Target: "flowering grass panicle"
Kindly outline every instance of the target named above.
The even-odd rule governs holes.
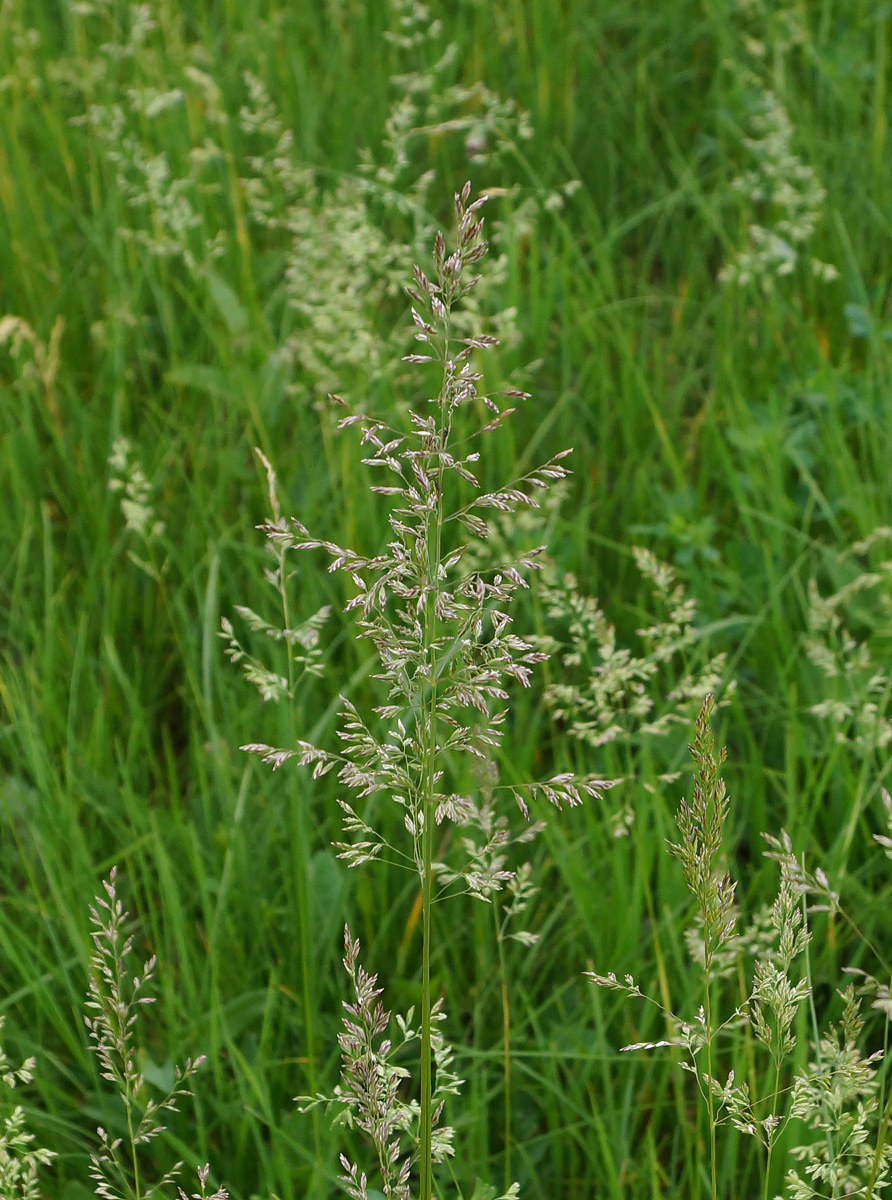
[[[826,192],[814,167],[792,151],[796,131],[789,115],[781,63],[794,47],[813,55],[814,51],[801,10],[792,6],[769,4],[757,0],[736,5],[744,26],[739,30],[741,57],[729,65],[748,96],[750,105],[748,116],[749,136],[742,139],[753,164],[734,178],[730,188],[746,204],[746,244],[732,254],[717,276],[720,284],[758,287],[765,295],[773,291],[779,279],[792,275],[803,262],[815,277],[829,282],[839,277],[838,268],[807,253],[807,247],[821,220]]]
[[[735,886],[728,875],[719,871],[717,865],[722,849],[722,836],[729,809],[729,799],[720,771],[726,755],[723,747],[716,755],[711,723],[714,701],[707,696],[697,722],[692,753],[697,769],[692,802],[682,800],[677,814],[680,842],[668,844],[669,851],[680,860],[686,884],[697,904],[697,919],[703,938],[703,967],[708,977],[714,958],[734,933],[736,918],[734,907]]]
[[[52,393],[60,365],[62,336],[65,328],[65,317],[57,317],[53,325],[48,342],[43,341],[28,322],[17,316],[5,315],[0,320],[0,345],[9,346],[9,352],[15,361],[22,361],[21,376],[23,380],[38,380],[48,395]],[[26,347],[30,354],[30,359],[24,353]]]
[[[305,1108],[322,1103],[341,1109],[335,1120],[364,1131],[376,1151],[381,1191],[387,1200],[411,1200],[410,1175],[413,1157],[419,1143],[420,1105],[402,1097],[411,1072],[394,1061],[407,1047],[421,1039],[420,1029],[414,1025],[414,1009],[396,1018],[397,1038],[388,1037],[392,1015],[384,1009],[376,976],[368,974],[359,962],[360,944],[346,928],[344,964],[353,989],[353,1000],[343,1002],[344,1018],[338,1040],[342,1055],[341,1081],[331,1097],[297,1097]],[[438,1026],[446,1019],[441,1000],[432,1008],[431,1046],[436,1066],[436,1085],[433,1095],[431,1154],[436,1164],[453,1155],[453,1129],[439,1123],[446,1097],[459,1094],[462,1081],[453,1072],[454,1053]],[[369,1176],[345,1154],[339,1156],[344,1175],[339,1180],[350,1200],[369,1200],[376,1193],[369,1190]],[[479,1182],[474,1194],[477,1200],[516,1200],[518,1189],[513,1184],[498,1198],[495,1189]]]
[[[140,1067],[137,1028],[141,1008],[155,1001],[147,991],[157,965],[154,956],[146,961],[141,975],[131,975],[128,960],[133,950],[133,939],[126,932],[127,915],[117,893],[115,867],[103,884],[104,894],[97,897],[90,909],[93,947],[84,1020],[92,1048],[98,1059],[102,1078],[113,1084],[124,1110],[127,1137],[116,1137],[101,1125],[97,1130],[101,1148],[91,1155],[93,1188],[101,1200],[145,1200],[166,1188],[178,1178],[183,1163],[178,1163],[153,1184],[147,1183],[140,1160],[140,1148],[156,1139],[164,1130],[163,1114],[177,1111],[179,1098],[192,1094],[187,1084],[204,1063],[203,1057],[186,1060],[184,1067],[175,1067],[173,1083],[158,1101],[147,1094],[146,1078]],[[207,1173],[200,1181],[204,1198]],[[225,1192],[216,1193],[223,1200]]]
[[[54,1152],[35,1146],[36,1137],[27,1127],[25,1109],[15,1099],[13,1094],[19,1085],[27,1085],[33,1080],[37,1060],[32,1057],[15,1067],[0,1044],[0,1167],[0,1195],[6,1200],[39,1200],[41,1193],[39,1174],[41,1168],[49,1165],[56,1156]],[[6,1019],[0,1015],[0,1036]]]
[[[353,987],[353,1001],[343,1001],[345,1014],[338,1040],[342,1055],[341,1083],[335,1087],[333,1097],[297,1097],[306,1105],[325,1103],[341,1108],[337,1119],[364,1132],[375,1149],[382,1189],[387,1200],[409,1200],[412,1157],[419,1144],[420,1104],[403,1096],[410,1072],[395,1061],[405,1048],[420,1039],[420,1030],[413,1025],[414,1009],[395,1019],[399,1035],[395,1041],[387,1035],[392,1020],[379,998],[384,990],[377,986],[377,976],[370,975],[359,963],[360,943],[345,929],[344,966]],[[439,1000],[432,1010],[431,1046],[436,1065],[436,1086],[433,1093],[433,1131],[431,1147],[434,1162],[440,1163],[453,1154],[453,1129],[439,1123],[446,1095],[458,1095],[462,1081],[452,1072],[453,1052],[437,1026],[446,1019]],[[368,1200],[367,1176],[342,1153],[343,1187],[354,1200]]]
[[[31,325],[20,317],[8,314],[0,318],[0,346],[6,346],[14,364],[16,377],[13,385],[17,390],[27,392],[36,390],[44,405],[57,432],[61,433],[64,427],[63,417],[56,390],[56,379],[60,368],[62,338],[65,327],[65,318],[60,315],[55,319],[48,340],[42,340]]]
[[[677,781],[677,740],[671,733],[691,724],[707,695],[720,695],[717,706],[725,706],[736,690],[736,681],[729,677],[726,652],[710,655],[704,635],[697,625],[697,601],[686,593],[672,566],[659,560],[651,551],[633,546],[635,563],[650,594],[647,603],[648,623],[635,631],[641,643],[638,651],[622,644],[615,625],[608,620],[597,600],[580,592],[575,576],[548,571],[542,591],[547,615],[560,635],[545,635],[535,640],[538,648],[558,657],[563,669],[559,681],[548,683],[544,698],[558,724],[573,738],[594,752],[611,745],[624,749],[628,761],[622,782],[636,782],[636,760],[641,747],[646,744],[655,770],[655,781],[641,781],[645,790]],[[623,804],[608,816],[615,837],[627,836],[636,819],[636,807],[629,788],[622,789]]]
[[[140,463],[132,457],[132,447],[128,438],[120,437],[115,440],[108,463],[113,472],[108,484],[110,491],[121,493],[121,509],[127,529],[136,534],[147,543],[162,536],[165,528],[164,522],[156,517],[151,486]]]
[[[359,636],[372,643],[380,665],[381,700],[366,718],[348,697],[343,697],[339,753],[300,740],[290,748],[254,743],[242,747],[276,768],[292,757],[318,777],[336,768],[340,784],[355,793],[356,801],[340,800],[347,839],[337,848],[352,867],[380,858],[416,873],[420,881],[423,938],[422,961],[420,1142],[418,1156],[421,1200],[431,1197],[435,1106],[432,1070],[433,1026],[430,974],[433,902],[457,890],[488,900],[515,878],[504,854],[511,843],[535,836],[536,825],[512,835],[495,802],[507,792],[527,817],[536,802],[575,805],[604,791],[610,781],[561,773],[546,780],[471,788],[471,764],[492,761],[500,746],[507,716],[508,682],[529,686],[532,669],[547,656],[513,631],[509,607],[543,560],[544,546],[481,565],[478,545],[471,570],[464,564],[470,538],[487,539],[486,512],[509,513],[539,505],[538,497],[566,476],[565,451],[495,490],[483,490],[478,478],[479,440],[497,429],[513,409],[480,392],[473,357],[497,344],[491,335],[456,336],[452,313],[480,279],[470,272],[486,253],[479,210],[484,200],[470,201],[470,184],[455,196],[458,243],[450,253],[441,233],[435,238],[433,280],[416,266],[410,294],[415,337],[423,352],[407,355],[407,362],[439,372],[439,387],[424,412],[411,412],[404,429],[359,412],[346,412],[339,426],[360,427],[365,464],[376,479],[369,490],[387,503],[391,541],[377,554],[366,554],[314,536],[295,518],[262,526],[281,551],[326,552],[330,570],[346,573],[353,591],[345,610],[356,613]],[[384,793],[400,808],[409,845],[403,849],[358,812],[357,800]],[[458,863],[434,857],[434,830],[452,825],[464,835],[440,839]],[[481,427],[469,429],[469,422],[484,415]],[[524,397],[510,388],[504,398]]]
[[[549,685],[544,695],[556,719],[565,724],[572,737],[595,749],[614,742],[629,743],[663,736],[674,726],[689,725],[707,695],[712,694],[725,682],[723,704],[735,690],[734,680],[727,680],[727,656],[724,652],[707,658],[702,651],[702,637],[696,626],[697,605],[677,580],[674,569],[644,548],[633,547],[636,564],[649,590],[654,613],[650,624],[635,631],[642,642],[640,654],[619,645],[615,626],[609,622],[595,599],[582,595],[572,574],[549,580],[543,591],[549,619],[567,627],[567,644],[552,637],[544,639],[543,648],[558,654],[565,671],[561,682]]]
[[[815,277],[831,282],[839,276],[836,267],[804,252],[819,223],[826,194],[813,167],[792,152],[794,129],[785,107],[771,90],[762,93],[751,119],[752,136],[743,140],[754,161],[753,167],[735,178],[731,188],[745,200],[760,219],[750,221],[747,227],[747,246],[735,252],[718,274],[722,284],[757,285],[766,293],[773,291],[777,279],[792,274],[804,257]]]
[[[844,572],[845,582],[828,594],[822,594],[816,579],[809,580],[807,622],[808,631],[804,639],[805,652],[819,672],[819,686],[826,690],[824,698],[811,705],[808,711],[831,726],[835,742],[850,746],[860,758],[881,753],[892,740],[892,720],[889,715],[890,677],[874,644],[882,645],[888,635],[892,610],[892,562],[887,557],[892,530],[881,526],[866,538],[856,542],[836,557],[836,570]]]
[[[484,334],[451,342],[451,309],[476,283],[463,274],[485,251],[474,215],[482,200],[466,207],[467,191],[455,199],[461,238],[458,250],[448,257],[441,235],[434,250],[439,282],[432,284],[418,267],[412,298],[428,307],[426,317],[413,310],[416,335],[433,353],[408,355],[408,362],[440,364],[442,379],[434,415],[410,414],[411,431],[400,431],[360,412],[342,417],[340,427],[362,425],[362,444],[371,448],[363,462],[378,474],[390,474],[393,483],[371,485],[371,492],[396,500],[388,519],[394,538],[383,553],[372,557],[311,536],[298,519],[261,527],[282,550],[325,550],[331,559],[329,570],[348,573],[356,593],[345,609],[359,612],[359,635],[372,641],[380,660],[387,702],[376,706],[374,715],[391,726],[388,737],[379,740],[349,700],[344,698],[343,753],[336,754],[301,743],[295,749],[253,744],[244,748],[277,766],[292,756],[321,773],[338,766],[340,780],[363,797],[386,789],[405,811],[404,824],[412,840],[410,860],[420,872],[428,809],[434,822],[466,818],[475,806],[469,797],[440,790],[448,756],[465,755],[484,761],[499,747],[507,709],[494,710],[493,703],[507,700],[506,679],[529,686],[531,668],[547,656],[511,632],[507,609],[518,591],[527,586],[521,572],[539,569],[544,547],[536,547],[516,559],[464,573],[462,532],[486,539],[489,529],[477,512],[492,508],[506,513],[537,504],[536,493],[567,475],[562,453],[502,488],[474,496],[480,485],[472,470],[481,456],[476,449],[459,458],[452,453],[456,421],[465,408],[489,408],[489,420],[463,443],[493,431],[513,409],[501,409],[491,397],[478,395],[479,373],[470,366],[472,352],[489,349],[496,341]],[[529,797],[540,795],[555,805],[580,803],[582,795],[602,791],[606,781],[561,774],[547,781],[505,785],[526,814]],[[355,847],[363,861],[388,849],[399,857],[401,852],[381,841]],[[348,820],[360,820],[349,806]]]

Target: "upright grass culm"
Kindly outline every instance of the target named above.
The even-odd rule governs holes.
[[[609,781],[562,773],[543,783],[519,783],[473,788],[467,761],[492,762],[505,726],[508,679],[528,687],[532,668],[547,656],[511,631],[510,603],[527,584],[523,574],[543,564],[543,545],[504,561],[494,555],[482,566],[477,544],[473,570],[463,565],[467,536],[485,540],[489,531],[479,512],[495,509],[506,514],[538,503],[536,496],[567,475],[564,451],[495,491],[482,491],[474,469],[481,453],[468,445],[497,428],[512,410],[477,390],[481,377],[471,358],[498,343],[489,335],[455,336],[453,310],[479,282],[468,273],[486,252],[479,210],[485,198],[470,202],[469,183],[453,199],[459,237],[451,254],[441,233],[434,239],[434,279],[417,266],[411,296],[415,339],[425,347],[405,361],[439,371],[439,386],[427,412],[410,412],[406,429],[356,412],[344,414],[339,427],[361,426],[366,466],[390,479],[369,489],[393,503],[387,519],[394,538],[373,557],[312,536],[300,521],[278,519],[261,527],[280,551],[325,549],[331,559],[329,570],[347,573],[354,593],[345,610],[358,612],[358,635],[373,642],[385,695],[368,722],[345,696],[338,754],[303,741],[284,749],[256,742],[242,747],[276,768],[295,757],[318,777],[337,767],[339,782],[362,798],[384,792],[402,809],[409,849],[394,845],[349,802],[340,798],[348,841],[337,844],[341,856],[353,867],[378,859],[417,873],[421,891],[420,1091],[415,1135],[419,1200],[431,1200],[434,1164],[452,1151],[448,1137],[436,1137],[441,1102],[435,1103],[436,1007],[431,992],[434,903],[459,892],[487,901],[516,879],[505,852],[512,843],[528,841],[540,827],[532,823],[512,835],[496,811],[496,797],[512,794],[525,818],[540,797],[559,807],[603,792]],[[464,832],[457,848],[443,838],[444,861],[434,855],[434,830],[446,821]],[[407,1176],[381,1166],[387,1195],[402,1195]],[[365,1196],[364,1175],[344,1159],[348,1192]],[[346,965],[352,976],[357,972],[356,949],[348,931]],[[357,1012],[366,1013],[368,977],[357,988]],[[485,415],[482,426],[468,434],[465,412]],[[366,1046],[380,1023],[370,1016],[362,1025]],[[386,1130],[407,1128],[405,1113]],[[339,1099],[356,1091],[347,1081]],[[524,398],[523,393],[507,389],[502,396]],[[366,1096],[370,1109],[381,1102]],[[355,1020],[346,1027],[354,1038]]]
[[[728,875],[717,870],[717,861],[722,849],[722,833],[727,816],[729,803],[724,782],[719,773],[726,754],[723,749],[716,755],[710,721],[713,708],[712,697],[707,697],[698,720],[692,752],[697,768],[697,776],[691,805],[682,800],[677,817],[681,837],[679,843],[669,843],[670,852],[681,861],[686,885],[696,900],[698,925],[702,941],[702,962],[704,974],[704,1002],[703,1019],[706,1062],[706,1096],[709,1114],[711,1180],[713,1200],[718,1196],[713,1081],[713,1042],[715,1034],[712,1006],[712,974],[715,957],[734,932],[735,920],[733,911],[735,886]]]

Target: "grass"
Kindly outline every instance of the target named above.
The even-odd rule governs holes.
[[[731,803],[724,849],[749,914],[775,898],[775,867],[761,859],[761,834],[786,828],[797,852],[822,865],[865,938],[883,950],[889,895],[886,866],[871,835],[881,828],[885,755],[836,740],[809,707],[829,693],[806,649],[811,578],[824,596],[852,577],[856,560],[837,557],[891,517],[887,253],[891,183],[887,146],[888,23],[858,0],[790,8],[762,18],[724,5],[678,0],[637,9],[604,1],[465,3],[433,9],[443,17],[443,42],[401,50],[384,33],[396,27],[388,5],[151,4],[155,27],[131,56],[100,49],[126,43],[131,20],[124,6],[8,3],[0,9],[0,312],[25,320],[42,347],[0,348],[0,1011],[16,1059],[38,1058],[36,1081],[21,1094],[40,1142],[58,1152],[42,1176],[45,1195],[87,1195],[85,1164],[96,1124],[114,1121],[80,1018],[89,960],[88,904],[116,862],[128,907],[158,960],[158,1000],[147,1021],[146,1070],[164,1075],[171,1063],[206,1054],[208,1064],[194,1082],[195,1106],[171,1121],[158,1174],[176,1158],[208,1162],[235,1197],[335,1194],[341,1133],[292,1098],[337,1078],[341,937],[346,919],[399,1012],[421,1000],[421,911],[417,887],[375,866],[350,874],[330,843],[340,835],[333,785],[285,768],[272,777],[237,752],[247,742],[331,739],[339,691],[364,703],[371,665],[340,614],[346,596],[335,579],[301,561],[292,597],[298,620],[331,603],[322,679],[307,679],[290,710],[263,705],[228,664],[216,633],[238,603],[260,606],[263,547],[254,526],[267,516],[255,444],[276,464],[285,512],[295,512],[322,537],[372,552],[382,542],[385,512],[369,503],[348,438],[335,435],[324,397],[333,388],[377,411],[403,411],[417,395],[392,332],[405,323],[397,284],[432,226],[449,220],[443,200],[470,175],[476,192],[489,190],[488,223],[503,222],[497,283],[480,301],[490,313],[518,312],[485,363],[486,384],[507,380],[535,394],[491,440],[487,487],[573,444],[571,495],[549,524],[550,555],[597,596],[622,645],[649,619],[650,597],[630,548],[639,543],[672,562],[697,606],[712,651],[725,650],[738,686],[720,717]],[[446,992],[458,1071],[468,1081],[451,1111],[458,1147],[454,1170],[465,1195],[475,1180],[518,1181],[529,1198],[709,1194],[705,1128],[689,1089],[667,1053],[621,1056],[619,1046],[662,1036],[660,1019],[595,991],[584,970],[651,980],[663,1003],[701,987],[682,935],[690,911],[679,867],[663,852],[689,779],[662,785],[657,777],[686,767],[687,734],[598,750],[567,739],[543,700],[543,686],[517,699],[507,733],[503,775],[543,778],[554,766],[638,780],[599,802],[551,817],[536,849],[537,892],[528,919],[539,943],[495,942],[492,913],[466,899],[461,916],[435,914],[434,993]],[[751,167],[752,70],[783,100],[795,132],[792,150],[815,171],[827,194],[808,252],[839,270],[832,283],[811,276],[806,264],[768,293],[717,284],[718,271],[744,245],[751,212],[732,180]],[[402,91],[390,78],[433,62],[447,41],[459,46],[437,89],[480,81],[529,111],[533,137],[521,138],[512,113],[496,113],[491,162],[467,160],[474,128],[434,131],[409,143],[409,165],[392,188],[412,202],[389,201],[386,179],[355,189],[362,150],[387,167],[385,120]],[[822,1024],[846,965],[882,970],[840,917],[816,915],[809,963]],[[114,441],[124,435],[151,486],[150,504],[166,529],[126,528],[120,492],[108,490]],[[739,1196],[762,1186],[751,1142],[722,1130],[716,1190]],[[881,666],[889,649],[882,602],[857,598],[846,615]],[[260,78],[282,118],[276,133],[244,128],[238,110],[257,110],[242,72]],[[105,137],[108,124],[72,124],[90,105],[122,104],[131,144]],[[128,88],[184,89],[184,98],[155,117],[129,108]],[[166,152],[171,178],[149,203],[139,162]],[[263,178],[271,208],[265,224],[252,219],[248,178]],[[285,129],[294,136],[285,158],[315,175],[294,181],[270,148]],[[558,637],[539,594],[529,602],[526,627]],[[625,799],[636,814],[627,837],[615,839],[609,817]],[[166,203],[180,194],[198,223],[182,232]],[[219,150],[202,166],[189,151],[212,136]],[[46,366],[58,317],[64,318],[55,373]],[[464,118],[489,112],[479,96],[457,102]],[[773,1189],[782,1188],[784,1144],[772,1155]],[[428,167],[437,173],[429,193],[409,185]],[[184,68],[211,75],[222,99]],[[762,60],[747,50],[746,36],[766,44]],[[560,660],[547,666],[545,684],[561,679]],[[871,1049],[883,1044],[881,1027],[868,1027]],[[568,197],[557,191],[572,178],[584,186]]]

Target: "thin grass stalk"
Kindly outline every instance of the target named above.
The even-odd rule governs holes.
[[[504,1188],[507,1193],[512,1181],[511,1172],[511,1125],[512,1103],[511,1054],[511,1023],[510,1000],[508,988],[507,966],[505,957],[503,932],[499,921],[498,898],[495,897],[492,905],[498,955],[503,1023],[503,1062],[504,1120],[503,1131],[504,1153]]]
[[[135,1138],[135,1132],[132,1117],[132,1105],[128,1096],[128,1101],[126,1106],[128,1137],[130,1148],[134,1181],[134,1192],[135,1200],[141,1200],[141,1194],[139,1168],[139,1163]]]
[[[890,1087],[886,1098],[874,1153],[870,1175],[864,1200],[873,1200],[877,1180],[882,1160],[882,1152],[887,1140],[892,1112],[892,1087]]]
[[[436,790],[437,760],[437,711],[436,600],[439,584],[442,546],[443,504],[443,459],[438,457],[435,509],[431,519],[434,523],[434,538],[427,541],[434,549],[428,565],[430,586],[424,609],[426,650],[430,673],[429,712],[425,728],[427,772],[422,839],[422,927],[423,931],[422,964],[421,1089],[420,1104],[420,1200],[432,1200],[432,1128],[433,1124],[432,1091],[431,1016],[432,999],[430,979],[433,864],[434,795]],[[444,375],[439,395],[438,445],[443,448],[448,434],[448,388],[449,332],[447,323],[443,349]]]
[[[769,1200],[769,1193],[772,1159],[775,1140],[774,1125],[772,1129],[767,1149],[764,1185],[764,1200]],[[772,1119],[776,1118],[780,1091],[780,1060],[775,1062],[775,1080],[772,1098],[771,1113]]]
[[[315,1095],[317,1090],[315,1056],[315,1044],[312,997],[310,987],[310,960],[309,956],[310,930],[306,861],[305,855],[296,880],[298,907],[298,939],[300,946],[301,978],[304,1019],[306,1066],[310,1092]],[[279,548],[278,577],[284,628],[291,629],[290,610],[286,582],[285,548]],[[313,1179],[318,1178],[319,1165],[322,1161],[321,1135],[318,1110],[314,1108],[311,1115],[313,1135],[315,1169]],[[297,803],[299,843],[302,848],[309,846],[304,797],[298,795]],[[296,679],[294,651],[291,641],[286,639],[289,693],[294,696]],[[292,736],[295,736],[293,707],[289,706],[289,720]]]
[[[706,1090],[710,1143],[710,1171],[712,1200],[718,1200],[716,1125],[714,1099],[712,1090],[713,1070],[712,1042],[713,1037],[710,960],[708,953],[705,962],[705,1012],[707,1071],[709,1080]]]
[[[821,1050],[820,1025],[814,1001],[814,986],[810,951],[810,947],[806,945],[804,951],[805,972],[808,983],[808,1003],[814,1041],[815,1063],[818,1071],[824,1070]],[[835,1144],[833,1137],[833,1126],[829,1114],[826,1114],[824,1124],[828,1153],[828,1160],[832,1163],[836,1158]],[[808,913],[806,897],[803,893],[802,900],[803,920],[807,920]],[[834,1182],[831,1195],[834,1199],[837,1195],[837,1189]]]
[[[434,807],[432,799],[435,789],[436,761],[435,727],[436,723],[436,673],[433,646],[433,603],[429,597],[426,608],[431,668],[430,713],[427,733],[428,737],[427,758],[428,764],[427,795],[422,836],[422,993],[420,1131],[420,1200],[432,1200],[432,1113],[431,984],[430,977],[433,868],[433,843]]]
[[[430,957],[431,943],[432,857],[432,821],[426,818],[422,841],[423,851],[422,918],[423,935],[422,962],[421,1092],[420,1101],[420,1200],[431,1200],[432,1192],[432,1081]]]

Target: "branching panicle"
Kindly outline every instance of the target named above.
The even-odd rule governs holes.
[[[649,591],[647,624],[636,630],[640,649],[624,645],[595,598],[581,594],[574,576],[547,571],[542,589],[549,617],[562,632],[560,638],[549,635],[535,639],[536,647],[559,657],[563,669],[559,680],[548,684],[544,696],[553,714],[570,736],[595,752],[610,744],[628,746],[635,759],[643,746],[653,766],[662,754],[667,766],[674,765],[675,740],[672,733],[691,724],[707,696],[722,694],[715,707],[726,705],[737,688],[729,677],[726,653],[709,654],[703,632],[697,628],[696,600],[687,595],[673,568],[642,547],[632,547],[635,562]],[[624,788],[622,806],[609,817],[616,837],[626,836],[635,820],[633,789]],[[673,783],[680,775],[675,769],[657,771],[655,781],[641,783],[648,792],[660,784]],[[634,774],[622,781],[633,782]]]
[[[49,1165],[56,1156],[55,1152],[35,1146],[36,1136],[27,1127],[25,1109],[9,1095],[20,1085],[27,1085],[33,1080],[36,1061],[32,1056],[19,1066],[14,1066],[0,1044],[0,1150],[0,1195],[5,1200],[40,1200],[39,1172],[42,1167]],[[0,1035],[6,1018],[0,1015]]]
[[[276,768],[293,756],[319,775],[336,768],[340,784],[361,800],[383,793],[401,808],[408,849],[390,843],[352,804],[340,799],[347,839],[337,849],[352,867],[381,857],[416,870],[422,889],[423,966],[420,1044],[421,1076],[419,1169],[421,1200],[431,1200],[431,1165],[447,1145],[443,1131],[436,1129],[439,1107],[432,1081],[432,1059],[440,1081],[447,1076],[447,1063],[438,1047],[429,980],[431,915],[435,884],[488,900],[515,881],[505,851],[537,830],[513,837],[495,806],[495,787],[479,798],[463,786],[473,764],[490,762],[501,742],[511,682],[529,688],[532,670],[548,656],[512,630],[511,604],[528,585],[526,575],[544,566],[542,545],[509,557],[485,557],[465,539],[484,536],[488,527],[480,514],[492,510],[507,514],[538,507],[541,496],[568,476],[565,450],[502,486],[484,491],[479,481],[479,442],[508,415],[509,407],[483,390],[474,358],[498,344],[494,336],[462,329],[454,317],[481,278],[470,273],[487,253],[480,210],[486,198],[471,201],[469,184],[454,199],[458,239],[450,251],[441,232],[434,239],[432,277],[416,266],[410,288],[412,335],[421,348],[405,361],[439,373],[439,386],[426,411],[412,412],[401,427],[353,410],[338,396],[331,400],[342,412],[340,428],[357,430],[373,493],[388,505],[389,542],[373,556],[311,534],[299,519],[283,520],[274,493],[272,467],[266,462],[273,518],[263,527],[276,553],[275,579],[287,617],[285,557],[292,551],[326,553],[329,571],[347,574],[351,594],[344,611],[356,613],[357,634],[375,647],[383,696],[368,719],[344,696],[337,754],[300,741],[294,749],[255,743],[242,747]],[[409,1177],[388,1165],[393,1129],[368,1115],[374,1106],[366,1067],[356,1066],[345,1088],[351,1110],[377,1147],[387,1195],[403,1196]],[[572,806],[609,788],[610,780],[559,773],[542,782],[504,784],[527,817],[533,799]],[[448,821],[463,833],[446,841],[458,862],[433,860],[434,827]],[[350,1196],[365,1197],[368,1180],[349,1162],[342,1181]],[[254,678],[269,695],[290,694],[291,682],[265,675]],[[245,657],[229,628],[224,627],[232,659]],[[366,1029],[376,1028],[374,1015],[357,1001]],[[356,974],[355,984],[365,998],[369,980]],[[467,423],[483,413],[485,420],[468,436]],[[266,633],[258,617],[244,612],[253,628]],[[501,397],[516,398],[524,394],[510,388]],[[357,969],[348,950],[348,971]]]
[[[809,707],[811,713],[831,728],[834,742],[849,747],[862,758],[883,757],[892,739],[892,717],[889,710],[890,681],[883,649],[875,646],[879,637],[885,637],[888,627],[892,565],[887,558],[892,529],[881,525],[863,540],[853,544],[838,556],[836,567],[849,577],[832,593],[822,594],[815,579],[809,580],[807,625],[804,647],[817,672],[817,688],[824,697]],[[857,558],[875,560],[858,564]]]
[[[450,253],[441,233],[434,241],[434,279],[417,267],[410,293],[415,338],[426,352],[407,356],[410,363],[439,365],[442,381],[430,415],[414,413],[404,431],[361,413],[345,414],[339,424],[360,429],[365,465],[393,481],[371,489],[393,501],[388,521],[393,535],[384,552],[370,556],[310,535],[299,520],[285,521],[274,501],[273,520],[263,527],[279,552],[323,550],[329,557],[329,570],[347,573],[355,593],[345,608],[358,613],[358,635],[372,641],[379,659],[387,699],[374,710],[390,731],[380,734],[344,699],[340,754],[317,750],[316,766],[338,767],[339,780],[361,798],[384,791],[405,809],[404,823],[412,841],[410,859],[421,869],[425,824],[433,817],[452,820],[460,808],[430,782],[439,780],[455,756],[487,757],[501,740],[504,712],[493,707],[507,699],[510,679],[528,687],[532,668],[547,656],[511,631],[510,603],[527,584],[524,574],[542,567],[542,547],[522,553],[517,561],[497,562],[485,569],[462,570],[467,545],[450,530],[476,529],[477,510],[495,507],[505,512],[539,504],[536,496],[567,476],[563,452],[496,491],[482,492],[473,469],[480,451],[456,453],[456,423],[464,410],[481,406],[499,418],[506,412],[495,399],[478,391],[481,377],[471,358],[497,344],[491,336],[452,337],[452,310],[478,283],[467,271],[486,254],[479,211],[484,199],[471,201],[468,186],[454,199],[459,241]],[[513,785],[512,790],[524,814],[536,794],[555,805],[580,803],[583,795],[598,796],[610,781],[559,775],[541,784]],[[363,826],[352,805],[345,807],[351,830],[363,833],[359,843],[340,848],[353,866],[381,853],[385,846]],[[298,751],[258,744],[245,747],[276,767],[293,755],[308,764],[314,752],[302,742]],[[264,678],[269,695],[286,691],[283,678]],[[241,661],[241,651],[227,627],[231,657]],[[493,427],[489,422],[462,446]],[[284,564],[277,573],[278,584],[285,579]],[[477,496],[463,501],[468,488]]]
[[[368,973],[359,962],[360,944],[345,927],[344,966],[352,985],[353,1000],[342,1002],[345,1014],[338,1039],[342,1057],[341,1081],[332,1096],[298,1097],[304,1111],[320,1103],[332,1104],[340,1109],[340,1119],[366,1133],[375,1151],[383,1195],[389,1200],[410,1200],[410,1169],[419,1143],[420,1106],[417,1101],[404,1099],[402,1093],[410,1073],[395,1060],[406,1047],[418,1042],[422,1032],[413,1024],[414,1010],[395,1019],[399,1037],[395,1041],[388,1035],[392,1015],[384,1009],[376,976]],[[452,1155],[453,1130],[438,1123],[446,1095],[456,1095],[462,1082],[452,1072],[453,1051],[439,1030],[434,1028],[431,1041],[437,1079],[433,1091],[433,1122],[432,1152],[435,1163]],[[346,1192],[355,1200],[368,1195],[368,1176],[345,1156],[341,1155],[343,1174],[339,1179]],[[435,1027],[446,1018],[439,1001],[431,1011]]]
[[[90,910],[92,947],[85,1021],[92,1048],[100,1064],[102,1078],[113,1084],[126,1112],[127,1138],[115,1138],[100,1126],[98,1130],[100,1150],[91,1155],[91,1172],[96,1194],[104,1200],[145,1200],[177,1179],[182,1163],[178,1163],[150,1188],[141,1179],[138,1148],[156,1138],[165,1128],[161,1121],[165,1113],[178,1111],[178,1099],[192,1094],[187,1084],[204,1062],[203,1057],[186,1060],[185,1066],[175,1068],[174,1083],[159,1101],[146,1095],[146,1080],[138,1065],[137,1025],[141,1007],[155,1002],[146,991],[153,977],[156,963],[154,956],[146,962],[141,975],[129,976],[128,960],[133,950],[133,938],[125,932],[128,917],[118,896],[116,884],[117,868],[113,868],[108,879],[103,882],[104,895],[97,896]]]

